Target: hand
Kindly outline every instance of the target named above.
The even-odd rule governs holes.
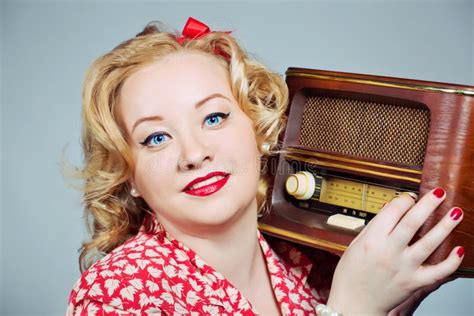
[[[436,290],[442,285],[456,279],[456,277],[448,277],[436,282],[433,284],[422,288],[417,290],[407,299],[395,308],[388,313],[388,316],[402,316],[413,315],[415,311],[419,306],[422,301],[430,294]]]
[[[408,245],[418,229],[422,226],[432,212],[445,198],[446,194],[441,190],[442,195],[439,199],[432,190],[425,195],[415,204],[412,198],[405,196],[398,197],[384,207],[379,213],[352,242],[341,258],[336,268],[327,305],[336,311],[345,315],[387,315],[387,313],[421,288],[431,285],[451,275],[460,266],[462,259],[456,254],[460,247],[455,247],[444,261],[430,266],[422,264],[450,233],[462,219],[462,211],[461,217],[456,220],[450,217],[451,210],[422,238],[409,247]]]

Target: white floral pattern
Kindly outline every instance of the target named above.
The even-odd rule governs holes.
[[[169,235],[157,221],[155,217],[149,216],[154,224],[152,233],[146,233],[143,225],[139,233],[95,263],[81,276],[72,289],[69,300],[66,315],[70,316],[81,315],[259,315],[249,300],[222,275],[196,255],[196,253]],[[328,290],[315,288],[308,283],[308,275],[319,271],[311,271],[313,264],[303,253],[289,244],[279,240],[275,247],[271,247],[261,233],[257,229],[257,237],[265,257],[273,289],[279,305],[282,315],[316,315],[315,308],[317,304],[326,302]],[[317,275],[316,279],[321,280],[325,276]]]

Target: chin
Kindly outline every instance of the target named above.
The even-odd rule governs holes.
[[[193,212],[192,216],[194,221],[200,225],[207,226],[226,226],[230,224],[243,217],[244,217],[244,212],[249,210],[248,207],[237,207],[237,205],[229,201],[226,203],[215,203],[215,205],[211,205],[207,206],[205,210],[201,208],[196,209],[196,212]]]
[[[199,214],[199,217],[195,219],[198,222],[203,225],[208,225],[213,226],[222,225],[231,221],[238,216],[238,210],[234,209],[230,211],[227,206],[227,210],[223,210],[222,208],[218,209],[209,208]]]

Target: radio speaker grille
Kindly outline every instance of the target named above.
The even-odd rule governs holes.
[[[425,108],[370,102],[340,98],[317,96],[309,96],[306,100],[302,121],[300,144],[314,150],[321,150],[398,164],[417,166],[423,166],[430,121],[429,110]]]

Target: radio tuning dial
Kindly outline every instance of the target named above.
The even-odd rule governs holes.
[[[314,175],[312,173],[305,171],[301,171],[294,174],[288,176],[285,185],[286,191],[297,199],[302,200],[306,200],[310,199],[313,195],[315,190],[316,183]]]

